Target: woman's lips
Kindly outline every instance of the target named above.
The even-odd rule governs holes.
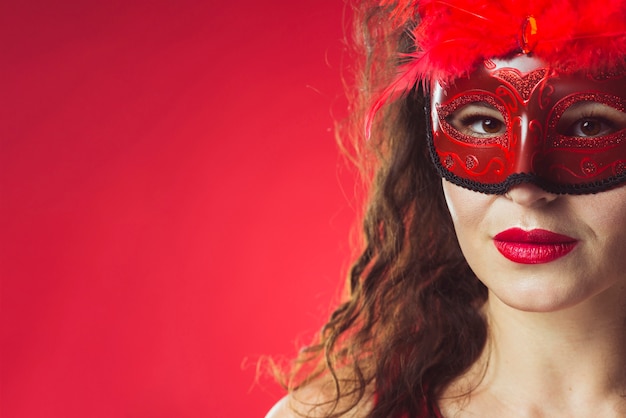
[[[577,244],[577,240],[571,237],[540,229],[535,229],[528,231],[523,230],[519,228],[511,228],[497,234],[494,238],[494,244],[499,252],[505,257],[513,262],[525,264],[537,264],[551,262],[568,254]]]

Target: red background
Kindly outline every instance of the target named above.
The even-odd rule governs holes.
[[[305,342],[321,324],[338,292],[349,260],[348,233],[353,218],[351,178],[338,154],[333,135],[333,121],[346,113],[341,86],[343,1],[335,0],[266,2],[250,1],[33,1],[4,3],[1,15],[1,207],[1,417],[261,417],[283,392],[267,378],[255,383],[255,364],[260,355],[294,355],[298,336]]]

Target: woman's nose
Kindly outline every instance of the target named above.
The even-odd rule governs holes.
[[[536,207],[547,204],[558,198],[557,194],[550,193],[531,183],[525,182],[512,186],[505,194],[506,198],[522,206],[531,207]]]

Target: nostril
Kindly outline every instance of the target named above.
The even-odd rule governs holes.
[[[510,187],[507,191],[504,196],[515,203],[524,206],[537,206],[549,203],[558,197],[558,195],[549,192],[532,183],[524,182]]]

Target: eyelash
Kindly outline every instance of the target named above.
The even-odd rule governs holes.
[[[588,110],[577,116],[571,124],[567,128],[573,127],[586,120],[594,120],[600,123],[608,129],[615,129],[615,123],[611,120],[603,116],[601,116],[592,110]],[[477,122],[488,119],[496,121],[499,123],[504,124],[504,122],[499,118],[481,113],[477,112],[463,116],[459,121],[463,127],[468,127]]]
[[[463,125],[470,125],[476,122],[487,119],[494,120],[495,120],[501,123],[505,123],[498,118],[490,116],[484,114],[476,113],[477,114],[472,114],[464,116],[460,121]]]
[[[580,123],[586,120],[593,120],[599,122],[609,130],[614,130],[616,127],[615,122],[603,116],[599,116],[597,113],[592,110],[587,110],[583,113],[577,115],[573,122],[566,127],[566,132],[562,133],[565,134],[572,128],[577,128]]]
[[[479,138],[482,137],[492,137],[499,136],[502,134],[501,130],[505,123],[501,118],[485,114],[481,112],[474,112],[460,118],[459,121],[460,126],[466,135]],[[481,127],[483,132],[478,132],[475,125],[481,123],[482,123]],[[486,125],[486,121],[490,121],[490,123]],[[490,132],[490,128],[494,130]]]

